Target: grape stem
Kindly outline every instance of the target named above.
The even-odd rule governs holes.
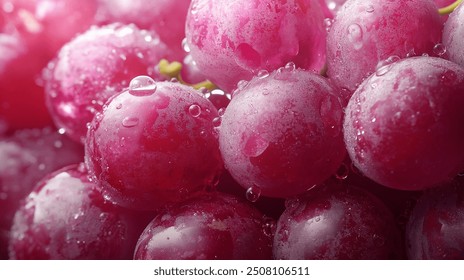
[[[159,62],[158,67],[161,74],[170,78],[174,78],[178,80],[182,84],[190,86],[196,89],[206,88],[208,90],[213,90],[217,88],[217,86],[210,81],[208,80],[203,81],[195,84],[191,84],[186,82],[182,79],[181,72],[183,65],[179,62],[175,61],[170,63],[167,59],[163,59]]]
[[[445,15],[449,14],[455,10],[463,0],[458,0],[453,3],[445,7],[439,9],[438,11],[440,15]]]

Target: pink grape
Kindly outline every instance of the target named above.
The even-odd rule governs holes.
[[[225,166],[237,182],[245,188],[265,196],[284,198],[304,192],[313,185],[321,183],[336,171],[345,157],[345,151],[342,132],[342,123],[343,111],[337,96],[337,91],[327,79],[308,71],[294,68],[293,63],[272,73],[262,72],[250,82],[241,86],[234,95],[223,116],[219,131],[219,143]]]
[[[444,26],[443,35],[443,42],[447,55],[451,61],[459,64],[464,67],[464,47],[462,41],[464,34],[464,25],[462,24],[464,20],[464,4],[460,4],[450,15]]]
[[[102,113],[96,115],[90,127],[86,142],[86,162],[92,175],[103,185],[105,194],[115,203],[131,208],[155,210],[168,204],[183,200],[216,184],[222,168],[222,161],[219,150],[217,137],[213,128],[213,120],[217,115],[217,109],[201,93],[185,85],[169,82],[155,82],[148,77],[140,76],[131,81],[131,88],[112,98],[106,105]]]
[[[134,0],[130,1],[124,0],[100,0],[99,14],[97,16],[97,21],[101,24],[107,24],[117,22],[128,24],[132,23],[143,29],[150,30],[158,34],[160,38],[174,53],[174,59],[181,61],[185,54],[182,47],[182,41],[185,37],[185,21],[191,0]]]
[[[450,180],[464,169],[464,152],[462,145],[464,138],[464,131],[458,129],[464,121],[464,69],[456,64],[440,58],[426,57],[412,57],[383,67],[363,82],[352,97],[346,109],[344,128],[345,141],[349,154],[355,165],[365,176],[385,186],[405,190],[422,190]]]
[[[272,239],[272,234],[268,231],[266,221],[260,212],[245,202],[235,197],[217,192],[184,202],[158,214],[146,228],[140,237],[135,252],[135,259],[185,260],[200,259],[233,259],[237,260],[254,259],[272,259],[271,247]]]
[[[435,45],[441,41],[442,21],[437,12],[437,5],[431,0],[412,0],[408,1],[402,0],[395,1],[373,0],[347,0],[336,16],[327,36],[327,56],[328,76],[340,87],[345,88],[353,92],[363,79],[375,72],[378,64],[392,56],[403,57],[426,54],[434,55],[433,49]]]
[[[91,121],[95,113],[100,110],[108,98],[128,87],[131,79],[139,75],[150,75],[158,79],[162,78],[155,73],[155,68],[161,59],[169,55],[170,51],[155,33],[140,29],[133,25],[113,24],[101,27],[94,27],[78,36],[64,46],[60,51],[57,58],[49,65],[45,75],[45,85],[47,105],[57,126],[64,129],[69,137],[77,141],[84,142],[87,129],[87,123]]]
[[[406,229],[407,245],[407,251],[409,259],[425,259],[432,260],[451,259],[462,260],[464,257],[464,237],[462,233],[462,226],[464,222],[464,212],[463,201],[464,191],[462,179],[457,180],[444,186],[427,191],[421,196],[412,212],[409,222]]]
[[[98,185],[88,180],[88,176],[83,164],[69,166],[52,173],[39,182],[31,194],[27,197],[19,211],[15,215],[9,247],[11,259],[131,259],[138,237],[148,222],[151,215],[132,211],[115,205],[105,200]]]
[[[20,205],[20,202],[31,192],[35,184],[46,175],[51,172],[70,164],[82,162],[84,157],[84,150],[82,145],[77,144],[50,128],[34,129],[17,130],[13,135],[0,137],[0,250],[0,259],[7,258],[7,244],[11,226],[14,215]]]
[[[233,91],[240,80],[249,80],[260,70],[272,71],[292,60],[299,67],[318,71],[322,69],[325,62],[325,33],[323,22],[324,17],[318,0],[291,0],[287,1],[273,0],[269,1],[249,0],[193,0],[186,21],[186,38],[192,57],[197,64],[199,69],[214,83],[227,92]]]
[[[329,182],[324,185],[315,187],[302,196],[286,201],[287,208],[277,222],[277,229],[274,239],[273,252],[274,258],[291,260],[302,259],[320,259],[329,260],[342,259],[346,260],[355,259],[400,259],[403,255],[400,234],[395,224],[392,213],[378,198],[368,192],[358,188],[340,183]]]

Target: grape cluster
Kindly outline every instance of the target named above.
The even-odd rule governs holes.
[[[0,259],[464,259],[463,225],[464,119],[464,3],[447,0],[142,0],[0,0]]]

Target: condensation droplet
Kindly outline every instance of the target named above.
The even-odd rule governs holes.
[[[66,133],[66,129],[64,128],[60,128],[59,130],[58,128],[58,132],[60,135],[64,135]]]
[[[325,18],[324,21],[324,26],[327,32],[329,32],[332,26],[333,22],[333,20],[329,18]]]
[[[194,117],[197,117],[201,115],[201,108],[200,106],[196,104],[192,104],[189,108],[189,114]]]
[[[296,68],[296,66],[294,62],[289,62],[285,65],[284,69],[291,72],[292,70],[293,72]]]
[[[371,13],[373,13],[375,10],[374,6],[370,5],[369,5],[366,10],[366,12]]]
[[[433,49],[434,54],[438,55],[440,57],[444,56],[447,51],[446,46],[440,43],[439,43],[435,45]]]
[[[140,120],[136,117],[127,117],[123,119],[122,124],[123,126],[128,128],[133,127],[138,125],[139,121]]]
[[[122,104],[121,103],[117,105],[116,108],[118,110],[122,108]]]
[[[246,192],[246,199],[252,202],[256,202],[259,198],[261,194],[261,189],[259,187],[255,186],[248,188]]]
[[[237,84],[237,88],[238,90],[242,90],[248,85],[248,81],[244,80],[240,80]]]
[[[395,55],[393,56],[391,56],[384,60],[379,62],[376,67],[376,75],[378,76],[382,76],[389,72],[391,70],[392,64],[400,60],[400,57]]]
[[[358,50],[362,48],[363,44],[363,32],[361,26],[357,24],[350,24],[352,25],[348,26],[347,31],[349,41],[351,42],[355,50]]]
[[[220,108],[219,108],[218,112],[218,116],[222,117],[224,115],[226,108],[224,107]]]
[[[348,178],[349,172],[349,170],[348,166],[344,163],[343,162],[335,174],[335,177],[340,180],[344,180]]]
[[[257,77],[261,79],[265,78],[269,76],[269,72],[266,70],[260,70],[257,75]]]
[[[148,76],[138,76],[131,80],[130,84],[129,85],[129,92],[131,95],[138,96],[146,96],[154,94],[157,88],[156,82],[150,77]]]
[[[215,127],[219,127],[221,125],[222,121],[222,117],[215,117],[212,122],[213,122],[213,126]]]

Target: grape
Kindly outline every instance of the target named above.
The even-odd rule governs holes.
[[[235,197],[219,193],[213,193],[185,202],[157,215],[146,228],[140,237],[135,252],[134,259],[171,259],[175,260],[202,259],[271,259],[271,234],[267,232],[266,225],[260,212],[244,202]]]
[[[409,259],[430,259],[434,260],[441,259],[458,259],[462,260],[464,257],[464,237],[462,233],[462,229],[464,222],[464,210],[463,203],[464,191],[462,179],[460,179],[441,187],[430,190],[424,193],[417,203],[412,213],[406,230],[407,242],[407,250]]]
[[[86,124],[91,121],[95,113],[100,110],[108,98],[128,87],[130,80],[139,75],[150,75],[155,76],[155,67],[163,57],[168,56],[170,52],[166,45],[160,41],[156,34],[139,29],[134,25],[111,24],[106,26],[93,28],[75,38],[61,49],[56,60],[49,64],[45,77],[45,88],[48,107],[57,126],[64,129],[69,137],[77,141],[84,142],[87,129]]]
[[[356,187],[332,182],[315,187],[302,196],[286,201],[287,208],[277,222],[277,230],[274,238],[273,253],[275,259],[332,259],[397,259],[402,257],[402,246],[399,232],[395,224],[392,214],[384,204],[370,193]]]
[[[253,0],[193,0],[186,21],[186,36],[193,60],[197,63],[199,69],[214,83],[227,92],[233,91],[240,80],[249,80],[260,70],[272,71],[291,61],[295,62],[299,67],[318,71],[322,69],[325,62],[325,34],[322,11],[318,1],[314,0],[265,1]]]
[[[327,56],[328,76],[340,87],[345,88],[353,92],[363,79],[375,72],[378,64],[392,56],[401,58],[426,53],[434,56],[433,47],[441,41],[442,21],[437,12],[436,4],[431,0],[412,0],[408,1],[402,0],[395,1],[373,0],[348,0],[339,12],[330,28],[327,38]]]
[[[17,130],[12,136],[5,136],[0,138],[0,230],[0,259],[6,258],[7,242],[14,214],[20,206],[20,202],[31,192],[35,184],[47,174],[58,169],[70,164],[82,162],[84,155],[84,150],[82,146],[71,141],[50,128],[43,129],[33,129]]]
[[[185,36],[185,21],[191,0],[134,0],[130,1],[124,0],[100,0],[100,5],[99,14],[96,20],[101,24],[107,24],[117,22],[128,24],[132,23],[138,26],[139,28],[153,31],[159,35],[161,40],[174,52],[174,59],[178,61],[182,60],[185,54],[182,48],[182,41]]]
[[[450,180],[464,169],[464,152],[462,145],[464,138],[464,131],[458,129],[464,121],[464,69],[458,65],[443,59],[430,57],[412,57],[383,67],[363,82],[352,97],[347,107],[344,125],[345,142],[350,156],[357,168],[366,176],[380,184],[401,190],[419,190],[431,187]]]
[[[450,60],[463,66],[464,66],[464,49],[462,41],[464,34],[464,27],[462,23],[464,20],[464,4],[461,3],[450,15],[444,26],[443,35],[443,43],[446,49],[445,49]]]
[[[202,94],[187,86],[170,82],[155,82],[148,77],[140,76],[131,81],[131,87],[113,98],[106,104],[102,114],[97,114],[90,127],[86,143],[86,162],[91,173],[103,184],[105,193],[115,203],[131,208],[146,209],[156,209],[168,204],[182,200],[217,183],[217,179],[222,169],[222,160],[219,151],[217,137],[213,129],[213,120],[217,115],[217,110]]]
[[[299,69],[293,69],[294,65],[290,64],[272,73],[262,72],[249,83],[243,83],[232,99],[223,116],[219,131],[219,143],[225,166],[237,182],[250,191],[266,196],[283,198],[302,193],[315,184],[321,183],[335,172],[345,157],[345,148],[343,143],[342,126],[343,112],[335,89],[327,79],[311,72]]]
[[[131,259],[134,248],[138,237],[148,222],[148,214],[135,212],[117,206],[105,200],[99,187],[94,183],[88,181],[88,176],[83,164],[69,166],[55,172],[44,178],[27,198],[21,208],[15,215],[9,247],[11,259]]]

